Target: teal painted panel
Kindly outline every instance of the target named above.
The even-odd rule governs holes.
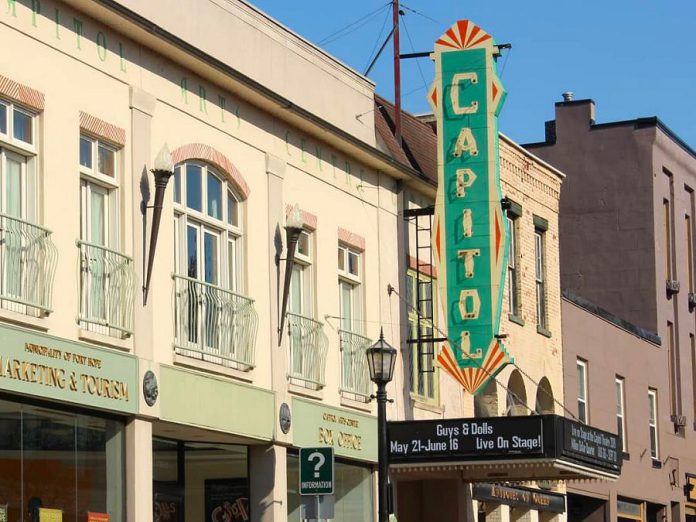
[[[269,441],[273,438],[275,414],[275,394],[270,391],[234,382],[228,379],[208,375],[190,370],[162,365],[160,369],[160,418],[164,420],[187,425],[191,425],[237,435]]]
[[[307,400],[296,398],[292,399],[292,426],[293,444],[300,448],[306,447],[329,446],[333,447],[336,455],[371,462],[377,462],[377,422],[376,417],[342,408],[338,408]]]
[[[136,413],[138,405],[138,361],[136,357],[102,348],[12,326],[0,325],[0,389],[32,396],[125,413]]]

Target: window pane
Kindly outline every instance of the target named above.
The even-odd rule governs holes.
[[[22,165],[20,162],[7,157],[6,163],[7,167],[6,182],[5,207],[4,211],[9,215],[15,217],[22,217],[22,207],[21,203],[22,199],[22,177],[21,179]]]
[[[174,170],[174,201],[181,204],[181,167],[177,166]]]
[[[298,253],[304,256],[310,256],[309,249],[309,236],[306,232],[302,232],[299,237],[297,247]]]
[[[211,233],[207,232],[204,234],[205,262],[205,282],[212,284],[218,284],[218,237]]]
[[[0,133],[5,134],[7,133],[7,106],[1,103],[0,104]]]
[[[30,144],[33,143],[33,135],[32,130],[33,118],[29,115],[15,109],[13,115],[13,132],[14,138]]]
[[[91,234],[89,241],[98,245],[105,245],[105,219],[106,195],[93,189],[90,191],[90,228]]]
[[[186,261],[187,265],[187,276],[193,278],[198,278],[198,231],[195,227],[189,226],[187,230],[187,257]]]
[[[228,192],[227,197],[227,219],[228,223],[236,227],[239,226],[238,207],[238,203],[232,194],[233,193]]]
[[[92,169],[92,141],[86,138],[82,137],[80,139],[80,151],[79,149],[80,157],[80,165],[87,168]]]
[[[207,180],[207,212],[209,216],[218,219],[222,219],[222,183],[217,177],[210,173],[208,173]]]
[[[228,275],[229,289],[235,291],[237,287],[236,252],[236,242],[235,238],[231,237],[228,240]]]
[[[585,370],[583,365],[579,364],[577,366],[578,390],[578,398],[585,400]]]
[[[352,331],[353,324],[352,303],[352,287],[348,283],[340,282],[341,306],[341,327],[343,330]]]
[[[352,275],[359,276],[359,258],[358,254],[352,252],[348,252],[348,272]]]
[[[344,258],[345,254],[345,250],[344,249],[339,247],[338,250],[338,268],[341,272],[345,270],[345,262]]]
[[[115,177],[115,151],[101,145],[99,145],[98,150],[98,171],[103,174],[111,177]]]
[[[200,211],[202,210],[202,167],[195,165],[186,165],[186,203],[187,207]]]
[[[294,265],[291,277],[290,298],[290,311],[297,314],[303,314],[302,305],[302,280],[303,274],[302,274],[304,267],[298,265]]]

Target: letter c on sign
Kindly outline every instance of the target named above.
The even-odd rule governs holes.
[[[455,115],[473,114],[477,112],[479,104],[478,101],[472,101],[470,105],[465,107],[461,107],[459,101],[459,84],[463,81],[468,81],[474,84],[478,83],[477,73],[473,72],[456,73],[452,78],[451,91],[452,110]]]

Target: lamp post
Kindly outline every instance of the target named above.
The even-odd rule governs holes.
[[[378,409],[378,472],[379,476],[378,493],[378,522],[388,522],[389,510],[387,503],[388,495],[388,449],[386,415],[386,404],[387,400],[386,385],[392,380],[397,351],[385,341],[381,329],[379,340],[366,350],[370,375],[371,380],[377,385],[376,397]]]

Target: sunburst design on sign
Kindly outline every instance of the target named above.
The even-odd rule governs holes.
[[[473,22],[461,20],[452,25],[435,43],[436,78],[427,95],[437,121],[438,153],[438,187],[432,242],[438,277],[439,294],[447,324],[449,342],[444,343],[438,355],[438,364],[468,391],[475,394],[511,360],[497,336],[500,320],[507,253],[507,230],[500,202],[501,196],[499,173],[497,118],[506,94],[495,70],[494,54],[498,52],[493,38]]]

